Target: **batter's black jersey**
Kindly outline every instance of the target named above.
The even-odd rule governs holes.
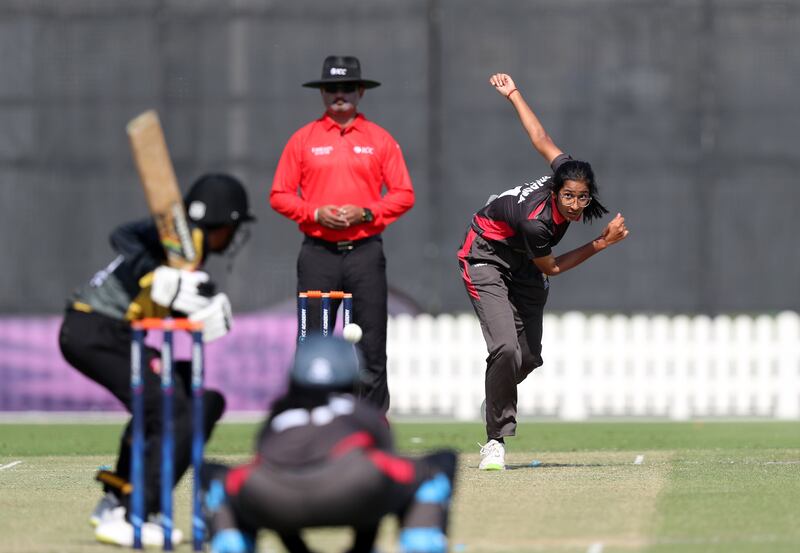
[[[112,318],[132,320],[148,317],[167,317],[171,315],[170,311],[152,302],[150,298],[150,289],[152,282],[152,272],[166,261],[166,256],[155,224],[151,217],[118,226],[110,236],[111,247],[119,254],[108,266],[94,275],[90,281],[73,292],[68,301],[70,308],[85,312],[96,312]],[[191,232],[197,251],[202,255],[206,251],[204,234],[201,229],[194,227]]]
[[[562,239],[569,225],[569,221],[560,214],[551,193],[553,186],[552,174],[503,192],[492,199],[472,218],[471,228],[485,240],[502,244],[518,252],[524,253],[531,259],[550,255],[553,247]],[[564,163],[573,159],[564,153],[552,160],[551,167],[554,172]]]

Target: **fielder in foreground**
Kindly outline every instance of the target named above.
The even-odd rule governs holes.
[[[230,304],[225,293],[214,293],[208,273],[173,268],[166,265],[166,254],[153,219],[149,219],[121,225],[111,234],[111,244],[118,256],[70,297],[60,332],[59,343],[64,358],[81,373],[110,391],[130,412],[131,406],[131,321],[149,317],[187,316],[204,324],[203,341],[208,342],[226,335],[232,323]],[[201,266],[209,254],[227,251],[244,222],[254,219],[249,213],[246,191],[238,179],[222,174],[210,174],[197,179],[186,197],[194,244]],[[115,470],[103,478],[106,493],[90,518],[98,541],[131,546],[133,539],[133,529],[126,519],[131,455],[131,427],[129,423],[122,436]],[[145,396],[144,400],[146,473],[145,510],[150,516],[159,514],[161,408],[159,351],[147,347],[144,364]],[[174,371],[175,485],[190,464],[191,414],[190,363],[177,362]],[[205,440],[224,411],[224,398],[218,391],[208,390],[203,395]],[[164,536],[159,525],[148,523],[142,528],[144,545],[161,545]],[[174,530],[173,543],[181,542],[180,531]]]
[[[457,456],[448,450],[415,459],[398,456],[394,451],[390,427],[381,410],[364,400],[352,397],[358,378],[358,352],[351,344],[339,338],[312,336],[299,345],[291,372],[288,393],[275,405],[258,438],[256,457],[251,463],[231,469],[218,465],[207,465],[204,476],[205,503],[213,553],[253,553],[258,528],[276,530],[289,553],[310,553],[301,535],[303,528],[325,526],[350,526],[356,532],[348,553],[371,553],[381,518],[388,514],[400,515],[400,552],[405,553],[445,553],[447,549],[446,529]]]
[[[541,348],[543,313],[549,290],[549,278],[573,268],[597,253],[627,237],[628,233],[624,219],[619,212],[608,224],[597,239],[557,257],[552,251],[565,234],[571,222],[590,222],[608,212],[598,199],[598,190],[590,163],[573,159],[554,144],[508,74],[499,73],[490,76],[489,83],[512,104],[535,149],[551,167],[553,173],[493,196],[473,217],[458,254],[462,279],[481,325],[488,351],[485,386],[487,444],[481,448],[480,470],[503,470],[505,466],[505,437],[516,435],[517,387],[536,367],[542,366]]]

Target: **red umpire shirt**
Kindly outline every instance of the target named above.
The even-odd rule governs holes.
[[[378,234],[414,205],[414,193],[410,177],[399,145],[387,131],[359,114],[350,124],[343,128],[327,115],[304,126],[292,136],[285,147],[276,171],[270,195],[271,206],[279,213],[299,223],[299,228],[304,234],[332,242],[363,239]],[[338,205],[353,204],[371,209],[374,221],[339,230],[327,228],[314,221],[315,209],[328,204]],[[386,185],[386,194],[381,198],[382,186]]]

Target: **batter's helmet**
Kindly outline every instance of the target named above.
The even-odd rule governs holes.
[[[299,343],[290,375],[291,387],[302,389],[326,392],[347,392],[353,390],[359,378],[359,367],[360,359],[358,351],[352,344],[338,337],[309,336],[304,342]]]
[[[249,206],[247,193],[241,182],[233,176],[225,174],[205,174],[195,181],[185,198],[185,202],[189,218],[198,225],[205,228],[211,228],[231,224],[235,225],[244,222],[256,219],[249,211]]]

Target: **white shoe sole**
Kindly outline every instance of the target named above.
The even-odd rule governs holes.
[[[95,532],[95,537],[98,542],[125,547],[132,547],[133,543],[133,528],[131,524],[124,520],[122,521],[114,521],[100,524]],[[143,523],[142,530],[142,544],[146,547],[163,547],[163,533],[161,527],[151,522]],[[172,534],[172,544],[176,546],[182,543],[184,537],[180,529],[173,529]]]

